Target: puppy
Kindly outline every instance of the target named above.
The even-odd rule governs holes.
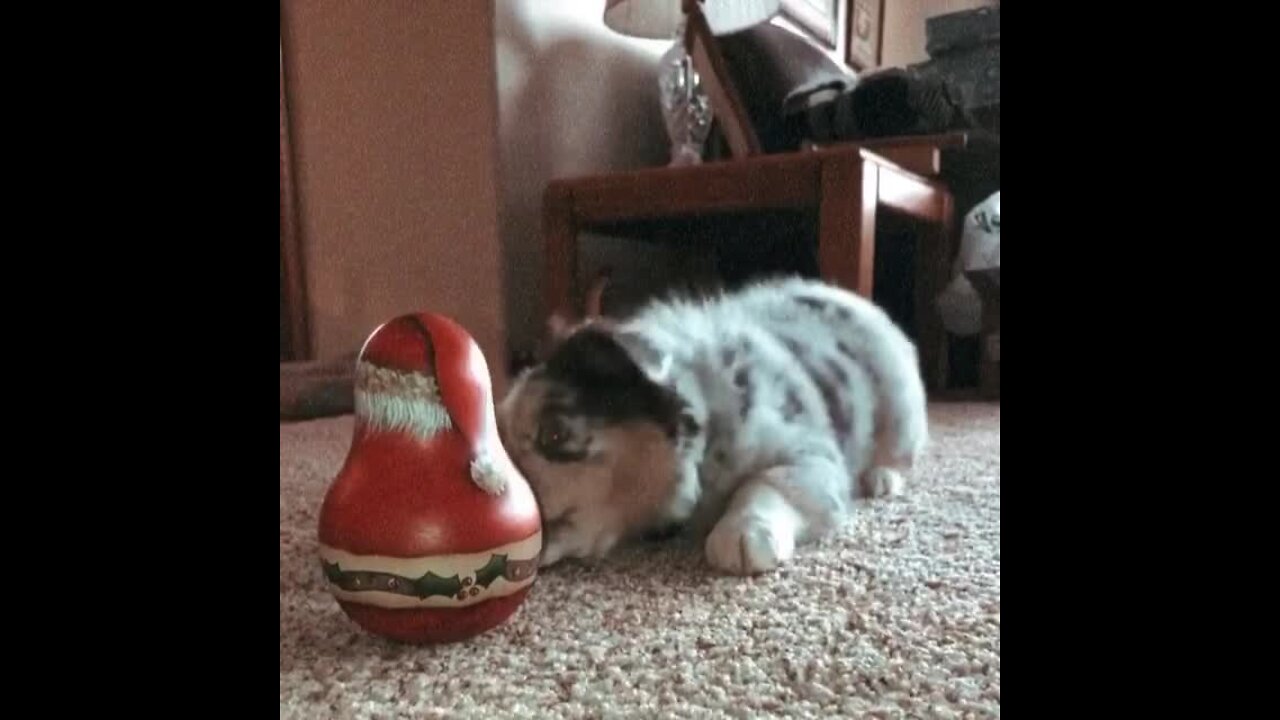
[[[688,526],[702,536],[708,563],[725,573],[752,574],[772,570],[792,557],[798,545],[818,539],[843,524],[855,497],[894,495],[903,489],[905,472],[914,465],[928,440],[926,398],[914,345],[880,308],[861,297],[821,283],[795,279],[755,284],[737,292],[699,300],[657,300],[623,322],[591,320],[567,331],[544,363],[520,373],[498,410],[500,433],[515,462],[530,481],[542,505],[545,527],[544,566],[569,557],[603,557],[621,540]]]

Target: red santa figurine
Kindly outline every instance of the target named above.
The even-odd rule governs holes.
[[[466,331],[444,316],[422,313],[398,317],[377,329],[367,341],[357,362],[354,438],[345,464],[326,495],[319,520],[320,558],[329,586],[345,613],[368,632],[411,643],[440,643],[466,639],[502,623],[518,608],[534,581],[542,543],[540,513],[530,487],[511,462],[498,436],[489,373],[481,350]]]

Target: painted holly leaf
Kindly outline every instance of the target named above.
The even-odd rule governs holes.
[[[507,555],[498,555],[493,555],[485,566],[476,571],[476,584],[487,588],[498,578],[503,576],[505,572],[507,561]]]
[[[458,575],[454,575],[450,577],[442,577],[429,571],[414,582],[416,597],[425,598],[438,595],[453,597],[457,595],[462,589],[463,585]]]

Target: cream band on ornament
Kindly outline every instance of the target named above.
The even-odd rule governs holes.
[[[436,378],[416,372],[402,372],[361,361],[357,363],[355,389],[355,415],[371,429],[379,431],[409,431],[420,439],[426,439],[452,427],[451,417],[442,402]]]
[[[512,594],[532,584],[536,578],[539,557],[542,547],[542,534],[539,530],[526,539],[484,552],[419,558],[401,558],[372,555],[356,555],[321,544],[319,552],[323,569],[333,594],[341,600],[389,608],[461,607]]]

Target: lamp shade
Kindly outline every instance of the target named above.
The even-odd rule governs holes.
[[[683,21],[683,0],[606,0],[604,22],[606,26],[618,33],[639,38],[658,39],[671,39]],[[769,20],[780,11],[780,0],[705,0],[699,4],[713,34],[721,35],[740,31]]]

